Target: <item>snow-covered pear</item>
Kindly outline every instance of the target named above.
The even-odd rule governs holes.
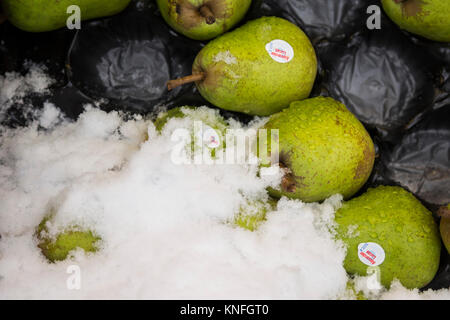
[[[346,199],[356,193],[364,184],[367,180],[373,167],[375,153],[372,139],[364,127],[352,113],[341,103],[331,98],[319,97],[291,103],[289,108],[271,116],[263,129],[279,131],[279,165],[285,172],[279,189],[269,189],[270,194],[275,197],[286,196],[290,198],[296,198],[306,202],[322,201],[334,194],[342,194]],[[265,141],[259,141],[262,145],[258,150],[268,150],[268,153],[259,154],[263,164],[270,161],[264,157],[276,151],[269,145],[265,145]]]
[[[424,207],[412,194],[400,187],[380,186],[373,189],[369,189],[366,193],[345,203],[335,214],[337,237],[344,242],[347,248],[347,254],[344,262],[344,266],[348,273],[363,276],[376,272],[382,285],[388,288],[394,279],[398,279],[405,288],[420,288],[425,286],[434,278],[439,266],[441,246],[439,231],[431,212]]]
[[[450,42],[450,1],[446,0],[382,0],[383,7],[387,15],[401,28],[410,32],[435,41],[446,42]]]
[[[227,31],[239,22],[244,17],[250,6],[252,0],[157,0],[157,4],[164,19],[173,29],[190,38],[197,40],[208,40],[214,38]]]
[[[176,129],[184,129],[190,132],[190,139],[191,152],[195,152],[195,148],[196,146],[198,151],[204,148],[210,149],[210,153],[213,158],[216,156],[216,152],[222,150],[225,146],[225,136],[228,125],[224,118],[219,113],[219,111],[206,107],[184,106],[180,107],[174,108],[166,112],[160,113],[154,123],[156,130],[160,133],[166,129],[173,133]],[[179,121],[172,121],[170,129],[166,126],[171,119],[179,119]]]
[[[261,223],[265,222],[267,213],[272,210],[276,207],[276,202],[273,198],[266,201],[260,200],[246,201],[240,208],[238,213],[234,218],[234,224],[242,228],[246,229],[250,231],[255,231]]]
[[[307,98],[311,92],[316,75],[317,67],[317,61],[314,49],[309,39],[300,28],[288,21],[277,17],[264,17],[249,22],[241,27],[210,42],[201,50],[194,61],[192,75],[168,82],[168,88],[172,89],[180,85],[191,82],[195,82],[199,91],[204,98],[214,105],[223,109],[255,115],[265,116],[273,114],[288,106],[291,102]]]
[[[77,225],[72,225],[62,228],[58,228],[58,232],[50,232],[49,227],[52,223],[54,213],[51,213],[44,218],[36,229],[35,235],[38,241],[38,247],[49,262],[55,262],[64,260],[69,256],[70,252],[79,248],[87,252],[96,252],[98,249],[98,245],[101,238],[93,231]]]

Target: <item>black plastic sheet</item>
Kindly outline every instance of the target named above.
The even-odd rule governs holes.
[[[264,15],[274,15],[282,17],[298,25],[308,36],[314,44],[323,40],[332,41],[339,41],[344,39],[361,30],[366,29],[366,21],[369,16],[367,13],[367,9],[370,4],[379,4],[379,1],[375,0],[370,1],[366,0],[332,0],[262,0],[260,6],[254,7],[251,13],[252,17],[258,17]]]
[[[9,72],[13,71],[22,73],[26,71],[23,65],[27,62],[32,62],[43,65],[47,68],[47,72],[56,82],[54,86],[62,86],[66,83],[66,79],[64,69],[67,51],[70,46],[73,36],[76,33],[67,29],[62,29],[45,33],[30,33],[19,30],[9,23],[6,22],[0,25],[0,73]]]
[[[380,136],[387,140],[395,140],[396,136],[419,114],[427,110],[433,105],[437,80],[440,70],[439,65],[428,52],[421,47],[414,44],[401,32],[384,19],[381,30],[372,30],[356,35],[348,42],[342,42],[324,49],[321,55],[326,75],[323,85],[330,96],[341,101],[364,123],[371,128],[375,128]]]
[[[158,13],[155,5],[149,4],[138,10],[130,10],[120,15],[104,20],[85,23],[82,29],[77,33],[68,56],[68,70],[69,78],[73,84],[88,96],[94,99],[107,99],[109,108],[119,107],[124,110],[143,113],[151,112],[157,105],[167,104],[189,90],[189,86],[178,88],[169,92],[166,87],[166,82],[170,79],[180,77],[191,73],[192,63],[202,44],[188,39],[177,34],[170,29]]]
[[[433,205],[442,205],[450,203],[450,103],[434,111],[410,130],[391,150],[385,150],[382,154],[382,161],[385,167],[384,176],[386,180],[400,185],[412,192],[423,201]]]

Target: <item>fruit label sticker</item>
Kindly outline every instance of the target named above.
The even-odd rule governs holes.
[[[368,243],[360,243],[358,246],[358,256],[361,262],[369,266],[376,266],[380,265],[384,262],[385,258],[385,254],[384,250],[381,246],[376,243],[370,242],[366,242]]]
[[[206,146],[210,148],[218,148],[220,144],[220,137],[218,133],[212,128],[206,125],[205,124],[205,129],[206,129],[203,134],[203,141]]]
[[[269,54],[271,58],[277,62],[282,63],[287,63],[291,61],[293,59],[294,55],[294,51],[291,45],[287,42],[286,41],[277,39],[270,42],[266,44],[266,50]]]

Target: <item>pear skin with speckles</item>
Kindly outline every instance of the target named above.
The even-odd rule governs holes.
[[[441,217],[440,226],[440,231],[442,239],[443,242],[449,254],[450,254],[450,204],[447,205],[440,208],[439,212],[438,212]]]
[[[431,40],[443,42],[450,42],[450,1],[446,0],[382,0],[382,4],[385,12],[400,28]]]
[[[272,130],[278,130],[279,138],[279,164],[285,173],[279,189],[269,189],[270,194],[275,197],[285,196],[298,199],[307,202],[321,201],[335,194],[341,194],[346,198],[350,197],[362,187],[369,177],[373,167],[375,154],[373,141],[364,127],[354,115],[341,103],[331,98],[323,97],[318,97],[292,103],[289,108],[272,116],[265,125],[263,129]],[[269,145],[261,148],[270,150],[266,154],[270,155],[273,148]],[[261,153],[260,158],[263,164],[269,162]]]
[[[173,29],[190,38],[197,40],[208,40],[216,37],[227,31],[243,19],[251,4],[251,0],[156,0],[157,4],[164,19]]]
[[[44,32],[58,29],[66,26],[68,20],[76,11],[71,11],[67,12],[69,7],[73,5],[78,6],[81,20],[86,20],[113,15],[119,13],[127,7],[131,0],[2,0],[0,3],[9,21],[17,27],[25,31],[32,32]]]
[[[252,115],[267,116],[275,113],[289,106],[291,102],[307,98],[312,90],[317,70],[317,61],[314,49],[309,39],[301,29],[287,20],[276,17],[263,17],[249,22],[237,29],[209,42],[198,54],[193,65],[193,74],[204,74],[204,78],[196,82],[197,87],[202,96],[212,104],[222,109],[240,112]]]
[[[369,190],[364,194],[345,203],[335,214],[335,221],[337,225],[337,238],[343,241],[347,248],[347,254],[343,265],[349,274],[365,276],[371,266],[378,268],[381,284],[389,289],[392,280],[397,279],[407,288],[421,288],[428,284],[434,277],[439,267],[441,245],[438,227],[430,211],[423,206],[412,194],[400,187],[386,186],[380,186]],[[375,243],[384,250],[384,261],[372,256],[372,260],[364,258],[365,252],[360,250],[360,244]],[[378,251],[378,258],[383,255]]]

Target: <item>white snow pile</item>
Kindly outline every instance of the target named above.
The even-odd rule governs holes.
[[[348,278],[343,267],[345,251],[342,243],[335,241],[331,229],[335,210],[341,205],[341,197],[337,194],[321,204],[308,204],[282,198],[274,211],[268,213],[267,220],[254,233],[228,223],[246,200],[267,200],[266,186],[279,184],[280,175],[258,177],[258,165],[242,164],[229,165],[175,164],[170,158],[175,143],[166,129],[159,135],[150,121],[139,116],[126,120],[120,112],[105,112],[88,105],[76,122],[65,120],[56,107],[48,102],[29,127],[14,129],[4,128],[0,140],[0,298],[7,299],[233,299],[321,299],[354,298],[346,289]],[[36,227],[51,209],[56,209],[55,224],[62,226],[76,223],[95,231],[102,238],[100,251],[86,255],[82,250],[75,251],[69,260],[49,264],[38,248],[34,234]],[[14,73],[1,77],[0,101],[3,105],[14,99],[18,99],[31,90],[45,90],[50,81],[35,68],[25,78]],[[374,298],[448,298],[449,291],[418,293],[396,285],[391,290],[379,294]],[[72,287],[74,276],[78,279],[77,286]]]
[[[46,75],[44,67],[35,64],[27,63],[28,67],[28,73],[23,76],[16,72],[9,72],[4,75],[0,75],[0,122],[4,119],[6,112],[13,103],[21,103],[23,98],[26,94],[33,93],[41,94],[46,93],[48,88],[54,81]],[[24,112],[28,112],[33,110],[24,110]]]

